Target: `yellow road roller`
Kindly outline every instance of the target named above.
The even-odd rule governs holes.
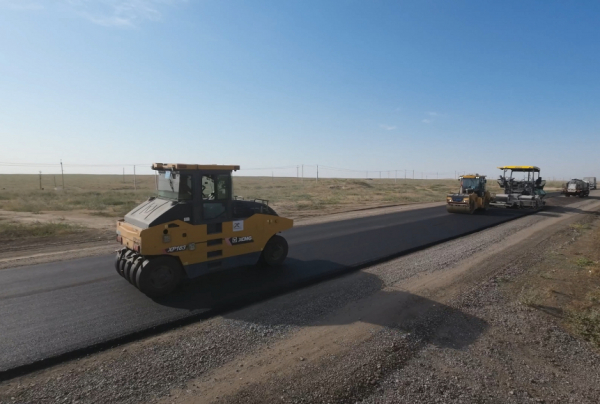
[[[491,193],[485,189],[487,181],[485,175],[474,174],[464,175],[459,177],[460,187],[458,193],[447,195],[447,211],[451,213],[461,213],[472,214],[477,210],[485,211],[489,207],[491,199]]]
[[[211,165],[154,163],[151,168],[157,171],[157,194],[135,208],[117,222],[117,241],[123,246],[117,253],[115,263],[117,272],[144,293],[153,298],[170,294],[183,278],[193,278],[212,272],[232,267],[257,264],[276,266],[282,264],[288,254],[288,243],[278,233],[291,228],[294,220],[278,216],[265,200],[243,200],[232,197],[232,172],[241,169],[235,165]]]

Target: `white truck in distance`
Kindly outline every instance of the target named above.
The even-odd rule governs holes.
[[[589,186],[590,190],[595,190],[597,189],[596,182],[596,177],[584,177],[583,180],[589,183]]]

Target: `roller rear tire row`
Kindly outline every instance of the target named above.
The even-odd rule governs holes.
[[[274,266],[278,266],[282,264],[286,258],[288,254],[288,245],[287,241],[282,237],[277,235],[273,235],[267,243],[264,248],[258,263],[261,264],[273,267]]]
[[[139,254],[129,249],[125,248],[118,251],[115,260],[115,268],[119,274],[135,286],[143,293],[150,297],[155,298],[164,296],[170,293],[177,287],[181,280],[183,272],[181,265],[175,258],[168,256],[162,256],[150,258],[145,258]]]

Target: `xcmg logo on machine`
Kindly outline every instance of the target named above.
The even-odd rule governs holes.
[[[187,246],[188,245],[183,245],[181,246],[175,246],[165,249],[165,253],[181,252],[182,251],[186,250]]]
[[[235,245],[249,243],[253,242],[253,237],[251,236],[246,236],[242,237],[233,237],[226,239],[227,243],[230,245]]]

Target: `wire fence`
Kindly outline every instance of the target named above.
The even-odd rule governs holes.
[[[449,172],[427,171],[412,169],[371,169],[367,170],[344,168],[322,165],[299,164],[295,165],[266,167],[243,167],[241,172],[236,172],[235,175],[248,176],[264,176],[322,178],[373,178],[438,179],[458,178],[457,176],[467,172],[463,170]],[[150,164],[99,164],[45,163],[22,163],[0,162],[0,173],[2,173],[2,167],[9,168],[19,168],[28,169],[30,174],[32,169],[52,173],[63,172],[73,174],[81,174],[83,169],[103,169],[102,174],[115,175],[121,173],[130,174],[134,172],[140,175],[154,174]]]
[[[442,171],[427,171],[416,169],[371,169],[367,170],[337,167],[325,165],[298,164],[294,165],[265,167],[242,167],[241,171],[235,172],[235,176],[269,177],[278,178],[297,178],[301,180],[337,179],[402,180],[433,180],[456,179],[461,175],[468,174],[467,170]],[[0,162],[0,174],[15,173],[39,174],[41,180],[42,175],[53,175],[57,186],[66,187],[64,175],[79,174],[91,174],[91,170],[97,175],[109,175],[122,176],[123,182],[132,182],[132,187],[136,190],[141,176],[156,175],[156,171],[151,168],[152,164],[147,163],[141,164],[98,164],[70,163],[61,161],[57,163],[30,163]],[[565,181],[569,179],[553,177],[547,180],[560,181]]]

